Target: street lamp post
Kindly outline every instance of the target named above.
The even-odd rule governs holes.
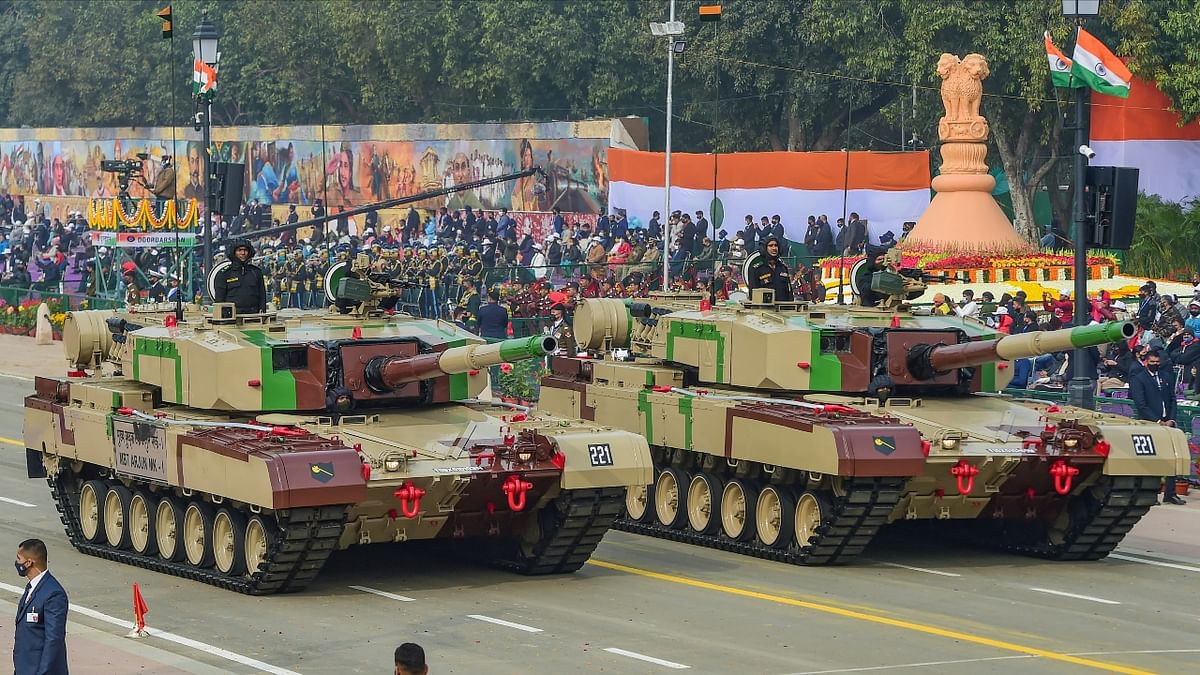
[[[667,290],[669,286],[670,247],[671,235],[670,217],[671,213],[670,206],[672,139],[673,94],[673,63],[676,50],[682,51],[683,41],[678,39],[684,32],[684,23],[675,20],[675,0],[670,0],[669,22],[663,23],[650,23],[653,36],[666,38],[668,57],[668,69],[666,111],[666,129],[664,205],[663,217],[667,220],[663,230],[663,291]]]
[[[1074,149],[1074,237],[1074,264],[1073,268],[1075,303],[1074,317],[1077,324],[1085,325],[1090,315],[1090,305],[1087,294],[1087,254],[1089,218],[1085,198],[1086,177],[1088,162],[1086,151],[1089,140],[1089,87],[1075,87]],[[1095,365],[1088,350],[1080,348],[1073,351],[1071,358],[1073,365],[1073,376],[1068,385],[1068,400],[1071,405],[1088,409],[1094,409],[1095,384],[1094,379]],[[1077,30],[1086,18],[1099,15],[1099,0],[1062,0],[1064,17],[1076,19]]]
[[[203,197],[204,239],[203,245],[204,267],[205,274],[211,271],[213,262],[213,239],[215,235],[212,225],[212,197],[210,190],[212,182],[211,171],[211,112],[213,92],[210,88],[208,91],[197,91],[195,96],[197,108],[195,123],[202,129],[203,157],[203,175],[201,189]],[[205,12],[192,35],[193,60],[202,62],[214,69],[219,59],[218,43],[220,35],[217,29],[208,19]],[[201,287],[208,288],[205,282]]]

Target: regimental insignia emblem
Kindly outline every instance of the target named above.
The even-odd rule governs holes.
[[[894,437],[890,436],[875,436],[873,439],[873,445],[875,450],[886,456],[889,455],[896,450],[896,445]]]
[[[334,467],[332,463],[326,462],[310,463],[310,475],[316,480],[322,483],[328,483],[335,475]]]

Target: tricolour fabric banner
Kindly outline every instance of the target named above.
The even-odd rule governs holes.
[[[1094,165],[1135,167],[1139,169],[1139,191],[1174,202],[1186,202],[1200,197],[1200,173],[1196,169],[1200,164],[1200,120],[1181,127],[1179,115],[1171,110],[1171,101],[1151,82],[1134,77],[1128,99],[1092,94],[1091,146],[1097,155],[1090,163]]]
[[[693,214],[700,209],[718,229],[725,229],[732,240],[743,227],[745,215],[753,216],[757,223],[764,216],[779,215],[789,239],[802,242],[807,226],[807,216],[827,215],[831,225],[844,214],[855,212],[868,221],[873,243],[890,230],[898,241],[904,221],[916,221],[930,202],[930,168],[928,151],[895,153],[863,152],[779,152],[717,154],[716,169],[712,154],[672,153],[671,209]],[[612,209],[624,209],[643,224],[664,207],[665,154],[616,149],[609,149],[609,204]],[[714,181],[719,208],[714,208]]]

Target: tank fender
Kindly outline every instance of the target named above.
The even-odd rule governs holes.
[[[274,508],[294,508],[357,503],[364,501],[367,495],[366,480],[363,476],[361,462],[355,450],[343,447],[324,450],[301,452],[282,452],[271,458],[267,463],[276,465],[282,480],[274,486],[273,504]]]
[[[1098,426],[1103,438],[1109,445],[1108,454],[1102,471],[1107,475],[1160,476],[1185,476],[1190,474],[1190,456],[1187,438],[1181,430],[1147,422],[1134,422],[1125,424],[1113,424],[1103,423]]]
[[[550,434],[557,448],[565,457],[561,486],[565,489],[577,489],[647,485],[653,482],[653,464],[647,442],[642,436],[622,431]]]

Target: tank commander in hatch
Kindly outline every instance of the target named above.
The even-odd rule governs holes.
[[[779,257],[781,245],[779,237],[771,235],[762,244],[762,259],[752,269],[747,280],[751,289],[766,288],[774,290],[774,299],[778,302],[789,302],[793,300],[793,295],[789,271],[787,267]]]
[[[887,268],[885,258],[888,248],[869,245],[866,248],[866,264],[859,268],[856,274],[855,283],[860,293],[860,304],[865,307],[876,307],[881,301],[886,299],[886,295],[875,291],[871,289],[872,278],[875,272],[881,271]]]
[[[264,312],[266,308],[265,283],[262,271],[255,265],[251,263],[255,250],[248,239],[238,239],[233,242],[228,257],[231,264],[217,274],[214,286],[214,302],[227,302],[235,304],[238,315]]]

